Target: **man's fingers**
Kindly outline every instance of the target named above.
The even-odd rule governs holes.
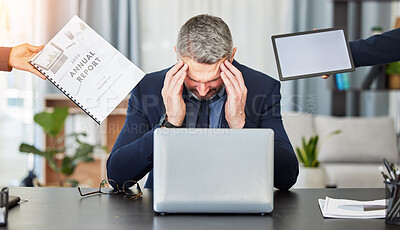
[[[239,70],[235,67],[227,60],[226,59],[223,63],[232,73],[237,74],[241,74]]]
[[[179,62],[169,70],[166,74],[166,76],[164,82],[164,87],[167,87],[168,88],[170,84],[171,79],[176,73],[177,72],[181,69],[184,64],[185,63],[181,60],[179,60]]]
[[[177,94],[181,91],[183,83],[186,77],[187,73],[187,67],[182,67],[184,68],[180,69],[184,71],[180,71],[175,75],[173,80],[175,80],[173,86],[172,84],[172,80],[170,86],[171,88],[172,86],[171,91],[173,94]]]
[[[177,82],[175,84],[173,90],[173,94],[175,95],[179,95],[180,97],[183,89],[183,84],[185,77],[186,79],[187,72],[185,71],[186,72],[182,72],[182,73],[178,78]]]
[[[332,75],[322,75],[323,80],[324,79],[328,79],[330,76],[334,76]]]
[[[235,94],[235,90],[232,83],[228,78],[224,72],[221,72],[221,78],[223,81],[225,86],[225,90],[226,90],[228,96],[233,96]]]
[[[224,66],[229,69],[230,72],[232,72],[241,86],[241,90],[245,86],[243,78],[241,72],[232,64],[228,61],[226,61],[228,60],[224,61]]]
[[[173,76],[183,67],[185,63],[181,60],[179,60],[177,64],[170,69],[167,73],[168,74],[171,76]]]
[[[229,80],[232,84],[232,86],[234,89],[235,90],[240,90],[241,88],[237,79],[225,66],[222,62],[221,64],[221,70],[222,70],[221,74],[224,73],[225,75]]]
[[[182,68],[174,75],[171,78],[169,85],[167,89],[171,90],[172,92],[176,86],[177,88],[177,83],[184,73],[185,77],[186,76],[186,72],[188,68],[188,65],[186,64],[184,64]]]

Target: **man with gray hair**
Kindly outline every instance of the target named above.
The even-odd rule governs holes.
[[[173,128],[187,127],[192,128],[272,128],[275,134],[274,171],[274,186],[279,189],[287,190],[295,183],[298,175],[298,162],[283,126],[280,111],[280,83],[268,76],[238,63],[234,59],[237,48],[233,46],[232,37],[229,28],[221,18],[208,15],[198,15],[188,20],[180,30],[175,48],[178,62],[173,67],[153,73],[147,74],[133,90],[129,102],[125,123],[112,150],[107,162],[107,168],[108,178],[114,180],[120,185],[129,180],[139,180],[149,173],[145,187],[153,188],[153,131],[158,127]]]

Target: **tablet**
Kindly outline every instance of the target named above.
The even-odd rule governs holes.
[[[340,28],[328,28],[330,29],[325,29],[294,33],[275,35],[271,37],[275,54],[279,77],[281,81],[312,77],[354,71],[354,65],[348,41],[344,30]]]

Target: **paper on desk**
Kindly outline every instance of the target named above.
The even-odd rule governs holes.
[[[364,211],[362,207],[370,206],[374,205],[375,206],[386,206],[386,201],[385,199],[369,201],[361,201],[341,199],[335,199],[327,197],[324,199],[319,199],[319,204],[322,214],[326,218],[340,218],[347,219],[345,218],[354,219],[366,219],[381,218],[385,218],[386,214],[386,207],[378,210]]]

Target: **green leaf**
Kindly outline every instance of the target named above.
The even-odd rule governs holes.
[[[50,168],[57,172],[60,172],[61,170],[57,165],[54,159],[54,158],[56,154],[64,151],[65,150],[64,148],[60,149],[49,149],[46,151],[41,151],[39,150],[35,147],[34,146],[23,143],[22,143],[19,148],[19,151],[25,153],[31,153],[44,157],[47,161],[49,165]]]
[[[387,65],[386,72],[389,75],[396,74],[400,74],[400,62],[392,62],[394,63],[390,63]]]
[[[64,125],[66,119],[68,115],[68,109],[67,107],[59,108],[61,107],[56,107],[52,113],[49,113],[45,111],[40,113],[35,114],[34,119],[35,122],[41,126],[46,134],[52,137],[54,137],[58,135],[61,131]]]
[[[333,131],[323,138],[321,142],[321,146],[324,142],[325,143],[326,140],[333,136],[341,133],[343,131],[339,130],[334,130],[336,131]]]
[[[302,138],[302,143],[303,149],[307,149],[307,146],[306,141],[304,135]]]
[[[77,149],[76,150],[74,157],[76,159],[80,158],[85,157],[91,156],[94,150],[94,146],[86,143],[81,143]]]
[[[296,153],[299,159],[299,161],[303,163],[303,165],[305,161],[303,155],[302,156],[301,151],[299,147],[296,147]]]
[[[87,136],[87,134],[83,132],[81,133],[72,133],[67,135],[63,135],[57,138],[55,143],[56,145],[60,145],[64,140],[68,138],[73,137],[75,138],[76,142],[80,144],[82,142],[79,140],[79,136]]]
[[[303,160],[303,162],[304,166],[309,167],[309,162],[307,156],[307,155],[304,149],[299,149],[300,155],[302,156]]]
[[[318,148],[317,147],[319,138],[318,135],[314,135],[316,136],[311,136],[309,140],[307,142],[304,136],[302,138],[302,144],[303,148],[296,147],[296,152],[300,161],[303,163],[305,167],[316,167],[319,163],[317,159],[318,152]]]
[[[80,132],[82,133],[72,133],[65,136],[68,137],[74,137],[85,136],[86,138],[87,134],[84,132]]]
[[[312,145],[313,141],[314,143],[314,136],[312,136],[308,142],[307,144],[307,148],[305,149],[307,156],[309,162],[312,162],[312,159],[310,159],[312,156],[312,151],[311,153]]]
[[[84,143],[81,142],[79,146],[76,150],[74,155],[72,156],[65,156],[62,162],[62,173],[69,175],[73,174],[74,171],[77,165],[82,162],[89,162],[94,161],[92,154],[95,146],[90,144]]]
[[[310,151],[309,153],[310,157],[310,161],[312,162],[316,161],[317,157],[317,148],[318,140],[319,138],[317,134],[312,140],[312,141],[310,145]]]
[[[74,158],[68,157],[70,156],[65,156],[62,161],[61,172],[64,174],[69,175],[73,174],[75,168],[77,164],[73,159]]]
[[[29,144],[22,143],[19,147],[19,151],[25,153],[33,153],[37,155],[39,155],[46,158],[47,159],[52,159],[53,157],[53,156],[52,152],[44,151],[44,152],[31,145],[27,145]]]
[[[50,168],[51,168],[56,172],[61,172],[61,168],[57,166],[57,165],[54,159],[53,158],[49,159],[46,158]]]

